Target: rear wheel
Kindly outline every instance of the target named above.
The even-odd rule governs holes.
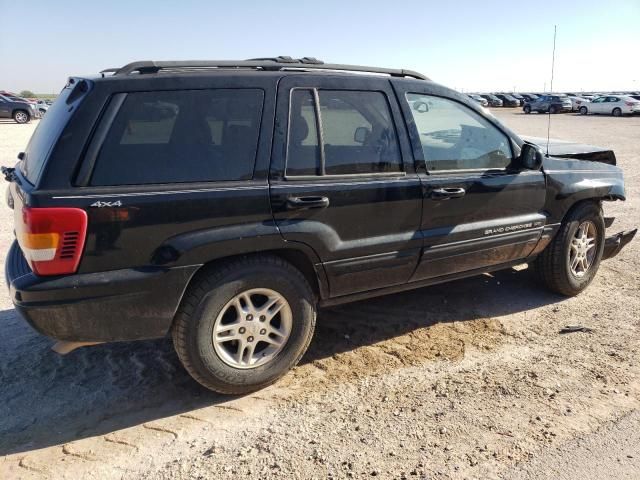
[[[592,281],[599,267],[604,247],[604,237],[605,227],[601,207],[597,204],[590,202],[580,204],[568,213],[558,232],[552,241],[534,262],[534,268],[540,280],[552,291],[568,296],[576,295],[586,288]]]
[[[618,107],[617,107],[612,110],[612,115],[616,117],[622,116],[622,110]]]
[[[193,378],[207,388],[224,394],[243,394],[262,388],[274,382],[296,365],[306,350],[312,338],[316,317],[314,296],[304,276],[290,264],[275,256],[259,256],[234,261],[201,277],[189,289],[176,316],[172,332],[174,346],[183,365]]]
[[[588,110],[586,106],[582,106],[581,108],[580,106],[579,113],[582,115],[586,115],[588,112]]]
[[[20,124],[24,124],[29,122],[30,120],[30,116],[26,111],[22,110],[18,110],[14,112],[13,117],[14,121]]]
[[[552,114],[556,114],[557,112],[557,107],[555,105],[551,105],[553,106],[550,106],[549,112]]]
[[[523,108],[524,113],[526,114],[530,114],[531,112],[531,107],[529,105],[525,105]]]

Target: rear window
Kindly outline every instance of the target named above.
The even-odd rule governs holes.
[[[25,150],[25,156],[20,167],[23,174],[30,183],[36,184],[41,174],[48,157],[64,128],[89,89],[92,83],[82,80],[65,87],[60,94],[49,108],[44,116],[39,122]]]
[[[288,176],[305,175],[342,175],[388,173],[402,172],[403,168],[401,155],[389,105],[383,93],[374,91],[351,91],[319,90],[316,104],[312,90],[293,90],[291,98],[290,123],[286,172]],[[319,130],[317,119],[318,115],[321,119]]]
[[[159,91],[129,93],[114,120],[97,157],[91,183],[96,186],[213,181],[249,180],[253,175],[264,96],[262,89],[213,89],[208,90]]]

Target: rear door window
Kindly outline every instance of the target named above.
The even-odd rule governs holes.
[[[379,92],[349,91],[333,91],[319,90],[319,100],[324,147],[326,174],[332,175],[398,172],[402,170],[402,161],[388,103],[383,93]]]
[[[382,92],[370,91],[352,91],[297,89],[292,92],[290,108],[290,120],[287,155],[287,176],[376,174],[377,173],[399,173],[403,171],[402,160],[394,124],[386,97]],[[320,120],[318,129],[318,116]]]
[[[113,122],[98,155],[90,183],[97,186],[245,180],[253,176],[264,95],[263,91],[258,89],[214,89],[208,90],[161,91],[129,93]]]

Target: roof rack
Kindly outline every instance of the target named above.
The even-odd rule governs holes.
[[[103,77],[105,73],[111,73],[115,76],[124,76],[132,74],[153,74],[163,71],[175,73],[217,69],[252,69],[268,71],[295,70],[314,70],[384,74],[396,77],[408,77],[423,80],[429,80],[429,78],[415,71],[402,69],[394,69],[338,64],[327,64],[313,57],[306,57],[297,59],[287,56],[256,58],[245,60],[207,60],[199,61],[195,60],[183,61],[139,61],[128,64],[120,68],[111,68],[100,71]]]

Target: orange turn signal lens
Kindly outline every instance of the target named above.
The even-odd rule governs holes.
[[[40,249],[56,249],[58,245],[60,236],[58,233],[23,233],[21,245],[29,249],[39,250]]]

